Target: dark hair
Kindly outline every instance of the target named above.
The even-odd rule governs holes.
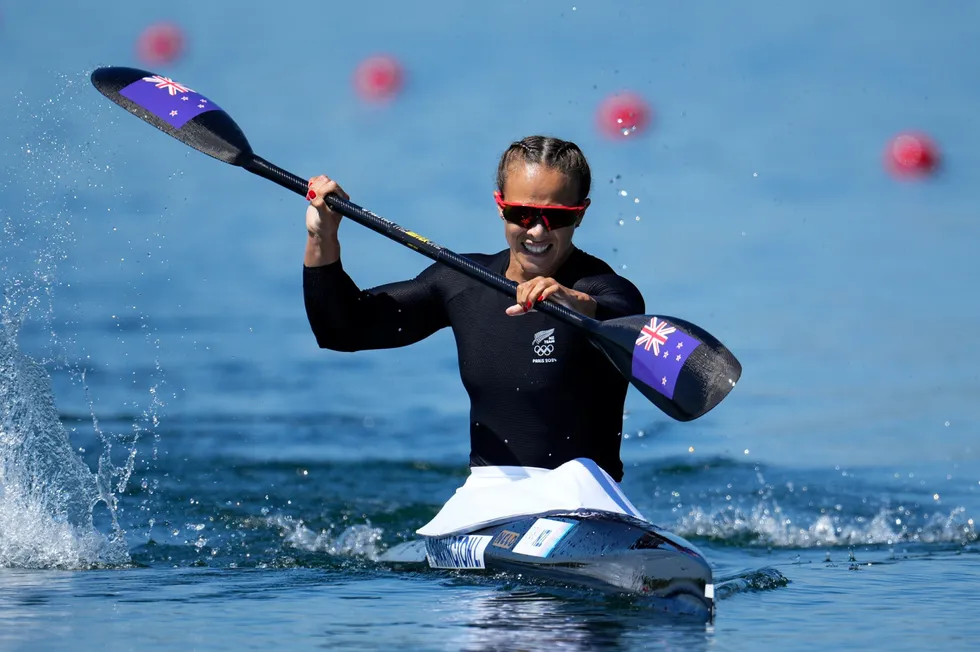
[[[589,165],[581,149],[574,143],[555,138],[543,136],[529,136],[519,141],[513,142],[500,158],[496,178],[497,189],[502,195],[509,167],[518,160],[528,164],[536,164],[545,165],[562,173],[578,183],[579,195],[578,199],[580,204],[587,198],[591,188],[591,173]]]

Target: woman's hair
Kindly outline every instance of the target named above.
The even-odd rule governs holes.
[[[589,165],[581,149],[574,143],[555,138],[543,136],[530,136],[511,144],[501,157],[497,170],[496,181],[498,191],[503,194],[507,174],[511,165],[516,162],[544,165],[563,173],[578,184],[579,205],[587,198],[591,189],[591,173]]]

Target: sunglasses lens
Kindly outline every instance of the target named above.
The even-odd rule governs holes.
[[[550,229],[564,228],[574,224],[578,217],[578,211],[563,209],[540,209],[541,217],[546,221],[546,225]]]
[[[502,209],[504,219],[511,223],[527,228],[532,224],[534,217],[531,210],[523,206],[505,206]]]
[[[542,221],[547,230],[568,227],[575,223],[579,215],[578,211],[558,208],[552,209],[518,205],[516,206],[506,206],[502,208],[504,219],[525,229],[532,228],[537,221]]]

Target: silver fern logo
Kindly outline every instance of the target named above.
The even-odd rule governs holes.
[[[550,357],[554,352],[555,344],[554,328],[536,332],[532,341],[532,349],[535,356],[531,361],[535,363],[545,363],[556,362],[556,358]]]

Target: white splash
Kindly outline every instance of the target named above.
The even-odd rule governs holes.
[[[906,509],[883,507],[872,517],[848,515],[844,512],[823,513],[809,519],[789,516],[771,497],[756,504],[746,511],[736,505],[728,505],[713,509],[692,508],[680,521],[675,529],[681,536],[706,537],[721,540],[733,540],[752,545],[793,548],[827,547],[857,545],[912,543],[933,543],[966,544],[976,542],[978,538],[974,520],[966,516],[964,508],[958,507],[946,512],[936,512],[918,517],[910,524]]]
[[[331,529],[316,531],[309,528],[304,521],[287,516],[277,515],[268,518],[269,525],[280,529],[282,537],[285,543],[297,549],[309,552],[322,552],[337,556],[360,557],[376,561],[382,551],[380,545],[383,529],[372,526],[368,523],[349,526],[338,533]]]
[[[8,125],[19,132],[20,144],[4,149],[0,185],[5,200],[0,209],[0,393],[0,567],[74,569],[128,564],[130,560],[123,532],[116,518],[116,497],[124,491],[133,468],[136,443],[145,427],[134,423],[135,432],[121,440],[129,454],[123,467],[111,464],[111,436],[101,431],[93,411],[93,426],[103,446],[95,473],[75,452],[57,409],[45,362],[64,369],[71,340],[60,335],[54,325],[54,296],[61,263],[68,259],[74,221],[84,220],[86,207],[79,194],[104,185],[105,164],[91,156],[89,145],[95,139],[77,135],[70,122],[83,119],[85,128],[96,128],[82,108],[92,91],[87,73],[53,79],[56,91],[42,102],[23,91],[18,94],[18,117]],[[39,362],[21,351],[18,340],[22,325],[35,320],[48,335],[46,358]],[[101,530],[96,527],[93,512],[102,503],[109,517]],[[157,405],[155,401],[144,416],[155,420]]]
[[[113,529],[108,535],[98,531],[93,523],[93,510],[100,501],[115,507],[111,489],[103,485],[72,449],[68,436],[56,410],[49,377],[43,367],[19,351],[16,345],[17,323],[4,309],[12,305],[7,297],[0,309],[0,567],[39,568],[83,568],[101,565],[118,565],[130,562],[125,542],[113,515]]]

